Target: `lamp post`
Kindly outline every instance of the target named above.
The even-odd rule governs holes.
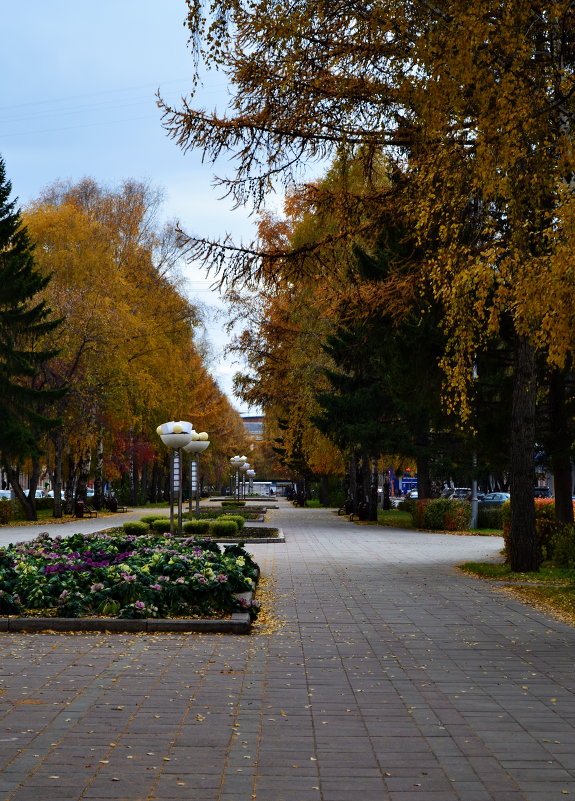
[[[185,421],[171,422],[159,425],[156,431],[165,445],[172,449],[170,462],[171,466],[170,491],[170,533],[174,535],[174,496],[177,491],[178,511],[178,536],[182,536],[182,512],[181,449],[191,441],[193,427],[191,423]]]
[[[195,494],[195,513],[199,514],[200,500],[199,475],[199,469],[200,453],[207,449],[210,444],[207,432],[198,433],[192,429],[192,439],[184,448],[190,455],[190,462],[189,485],[190,488],[189,511],[192,512],[192,495]]]
[[[235,472],[235,493],[236,499],[239,503],[240,497],[240,485],[239,472],[243,464],[247,461],[247,457],[243,456],[236,455],[229,460]]]
[[[248,469],[249,471],[250,466],[249,462],[245,461],[239,468],[242,473],[242,498],[245,499],[245,494],[246,476]]]
[[[246,475],[248,478],[249,483],[248,488],[248,494],[253,494],[253,480],[255,476],[256,472],[254,469],[251,468],[246,471]]]

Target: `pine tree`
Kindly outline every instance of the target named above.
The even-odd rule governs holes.
[[[58,326],[60,321],[52,319],[50,310],[39,295],[50,279],[39,272],[35,266],[34,249],[26,228],[22,223],[20,210],[16,208],[16,200],[9,200],[12,185],[6,178],[4,161],[0,157],[0,421],[0,459],[18,499],[24,506],[28,517],[35,518],[35,510],[32,498],[28,501],[20,487],[16,465],[26,458],[37,459],[41,451],[39,436],[58,422],[46,415],[47,406],[61,394],[61,390],[43,389],[39,381],[42,367],[57,352],[42,345],[46,336]]]

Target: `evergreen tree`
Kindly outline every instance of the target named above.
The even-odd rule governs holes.
[[[45,414],[49,404],[62,394],[61,390],[43,389],[40,379],[43,365],[56,354],[55,350],[42,346],[46,336],[59,325],[59,321],[51,318],[51,312],[45,301],[37,298],[51,278],[42,275],[35,266],[33,247],[15,200],[9,200],[12,185],[6,178],[4,161],[0,157],[0,421],[0,460],[18,499],[23,505],[28,517],[35,519],[35,508],[32,497],[26,498],[19,483],[17,466],[26,458],[37,459],[41,451],[39,437],[58,422]],[[36,490],[32,483],[30,490]]]

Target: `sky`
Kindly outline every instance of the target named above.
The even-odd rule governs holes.
[[[216,238],[231,233],[236,241],[250,241],[254,235],[254,220],[246,209],[232,210],[232,200],[220,200],[221,191],[213,186],[214,172],[225,174],[227,165],[202,165],[200,153],[183,153],[162,129],[160,109],[156,105],[157,90],[173,106],[190,93],[194,66],[185,26],[186,6],[184,0],[22,0],[18,4],[4,0],[1,7],[0,70],[4,77],[0,94],[0,151],[13,192],[22,208],[40,195],[43,189],[58,180],[77,181],[87,176],[112,189],[126,179],[144,180],[164,191],[163,219],[178,219],[186,232]],[[208,333],[214,355],[207,366],[238,411],[248,412],[232,394],[232,375],[241,367],[221,355],[226,339],[217,310],[223,307],[218,295],[210,290],[211,279],[195,265],[183,265],[190,297],[208,305]],[[225,105],[226,91],[222,77],[209,72],[196,104],[211,110]]]

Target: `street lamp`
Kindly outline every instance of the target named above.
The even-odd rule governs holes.
[[[250,466],[249,462],[245,461],[239,468],[242,473],[242,498],[246,499],[245,498],[245,486],[246,482],[245,482],[247,471],[249,470]]]
[[[174,495],[177,491],[178,505],[178,536],[182,536],[182,492],[181,469],[181,449],[191,441],[193,428],[192,424],[186,421],[172,421],[158,426],[156,430],[163,443],[171,449],[170,510],[170,533],[174,535]]]
[[[239,503],[240,497],[240,486],[239,471],[242,465],[247,461],[247,457],[243,456],[236,455],[229,460],[235,472],[235,491],[236,499]]]
[[[255,476],[256,472],[254,469],[250,468],[250,469],[246,471],[246,476],[248,477],[249,483],[248,492],[250,495],[253,494],[253,480]]]
[[[197,515],[199,513],[200,499],[199,476],[199,469],[200,453],[207,449],[210,444],[207,432],[198,433],[192,429],[192,439],[184,448],[190,455],[190,468],[189,483],[190,489],[189,510],[192,511],[192,495],[195,490],[195,509]]]

